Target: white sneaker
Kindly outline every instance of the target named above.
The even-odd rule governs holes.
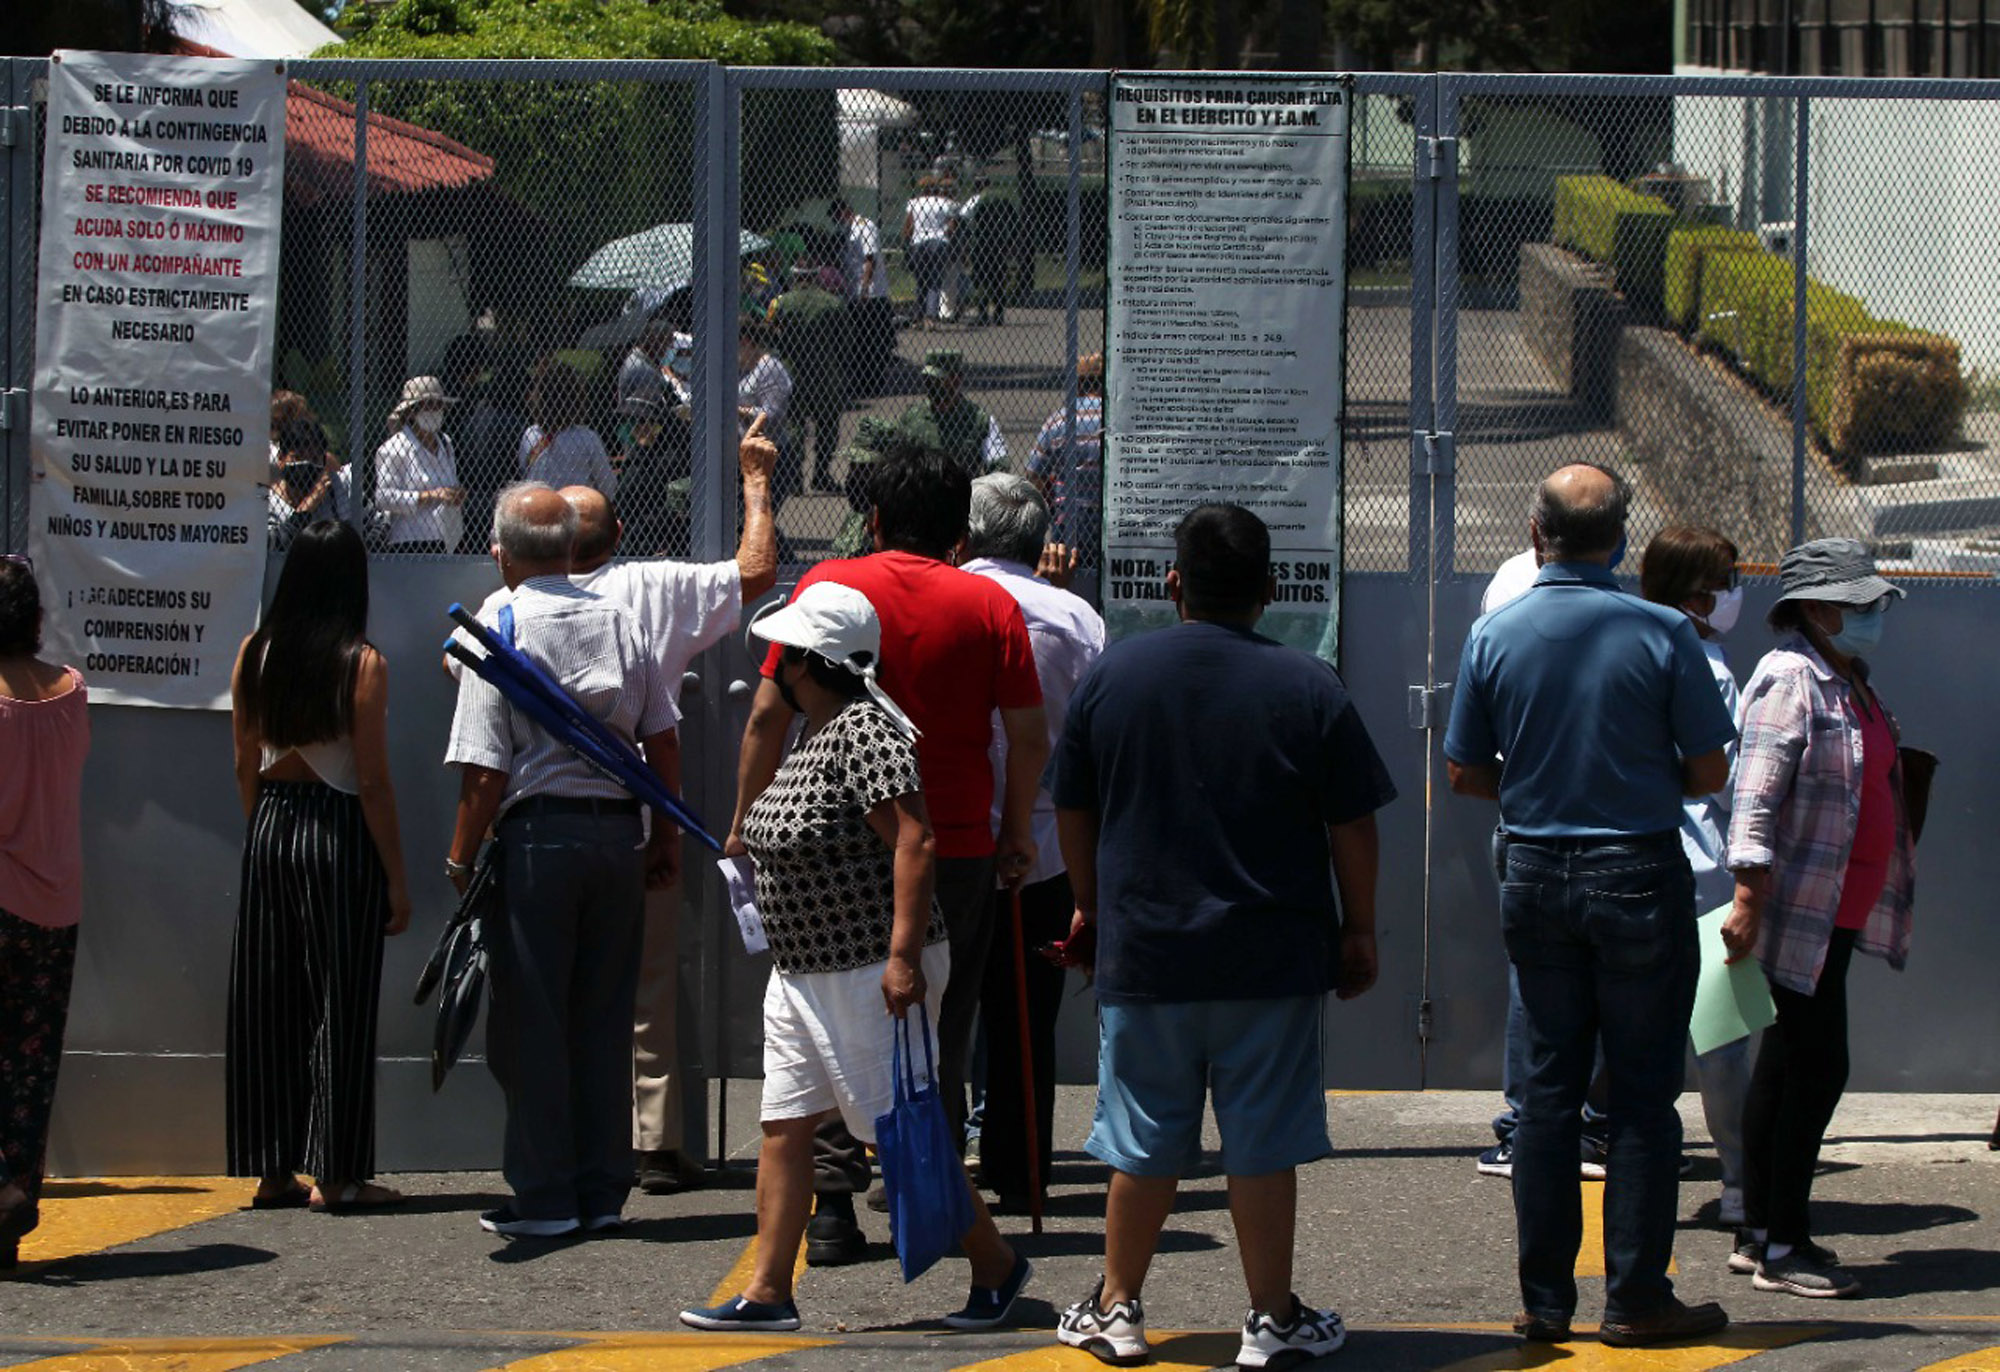
[[[1237,1362],[1239,1368],[1282,1367],[1330,1355],[1343,1347],[1346,1337],[1344,1325],[1338,1313],[1316,1310],[1307,1306],[1294,1294],[1295,1310],[1288,1321],[1282,1323],[1272,1316],[1251,1310],[1245,1319]]]
[[[1130,1366],[1146,1362],[1151,1354],[1145,1335],[1142,1303],[1138,1298],[1114,1303],[1108,1310],[1101,1307],[1104,1281],[1100,1278],[1087,1298],[1067,1308],[1059,1320],[1057,1336],[1061,1344],[1082,1349],[1106,1363],[1117,1366]]]

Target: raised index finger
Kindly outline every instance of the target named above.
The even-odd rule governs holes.
[[[755,415],[746,433],[746,438],[761,438],[763,434],[763,427],[766,417],[766,411],[759,410]]]

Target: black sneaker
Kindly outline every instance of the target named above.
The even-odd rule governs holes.
[[[520,1217],[510,1206],[503,1206],[480,1215],[479,1224],[484,1231],[511,1238],[554,1238],[576,1233],[580,1227],[577,1217],[534,1219]]]
[[[1851,1273],[1830,1263],[1823,1264],[1814,1260],[1810,1247],[1795,1249],[1781,1258],[1761,1260],[1753,1277],[1753,1286],[1758,1290],[1821,1299],[1838,1299],[1858,1295],[1862,1285]]]
[[[1513,1156],[1511,1140],[1502,1140],[1479,1154],[1477,1160],[1477,1170],[1480,1175],[1511,1178],[1513,1171]]]
[[[806,1235],[806,1259],[809,1266],[826,1267],[848,1265],[863,1260],[867,1253],[867,1240],[850,1208],[846,1211],[822,1209],[814,1214],[808,1224]]]
[[[1754,1239],[1748,1229],[1737,1231],[1735,1246],[1727,1261],[1728,1271],[1739,1276],[1755,1274],[1764,1257],[1765,1245]],[[1834,1250],[1810,1240],[1796,1250],[1803,1253],[1816,1265],[1829,1268],[1838,1266],[1838,1255]]]
[[[1586,1180],[1605,1180],[1607,1173],[1608,1148],[1605,1140],[1586,1134],[1580,1138],[1580,1176]]]

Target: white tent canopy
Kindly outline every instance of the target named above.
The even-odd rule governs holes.
[[[918,112],[912,105],[884,91],[855,88],[839,88],[837,92],[837,119],[840,147],[840,184],[852,188],[879,188],[879,134],[882,129],[908,127],[919,122]]]
[[[328,44],[340,41],[338,35],[295,0],[180,0],[175,7],[179,37],[234,57],[285,58],[304,56]]]

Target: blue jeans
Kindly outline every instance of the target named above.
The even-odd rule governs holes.
[[[1525,1015],[1521,1005],[1518,975],[1510,963],[1508,975],[1508,1004],[1504,1034],[1503,1083],[1504,1110],[1491,1123],[1497,1142],[1509,1143],[1519,1122],[1521,1085],[1527,1080],[1529,1055]],[[1584,1134],[1602,1144],[1607,1130],[1603,1106],[1606,1089],[1601,1050],[1597,1056],[1592,1083],[1582,1110]],[[1492,856],[1497,882],[1504,884],[1508,841],[1504,827],[1496,827],[1492,840]]]
[[[1684,1053],[1698,970],[1691,872],[1674,833],[1623,840],[1510,839],[1501,905],[1504,937],[1519,983],[1529,1052],[1512,1164],[1520,1282],[1527,1312],[1566,1320],[1576,1308],[1575,1264],[1583,1234],[1579,1169],[1580,1113],[1601,1039],[1608,1078],[1609,1151],[1604,1202],[1607,1319],[1631,1319],[1653,1314],[1673,1297],[1668,1277],[1677,1217],[1681,1125],[1674,1103],[1683,1086]]]

